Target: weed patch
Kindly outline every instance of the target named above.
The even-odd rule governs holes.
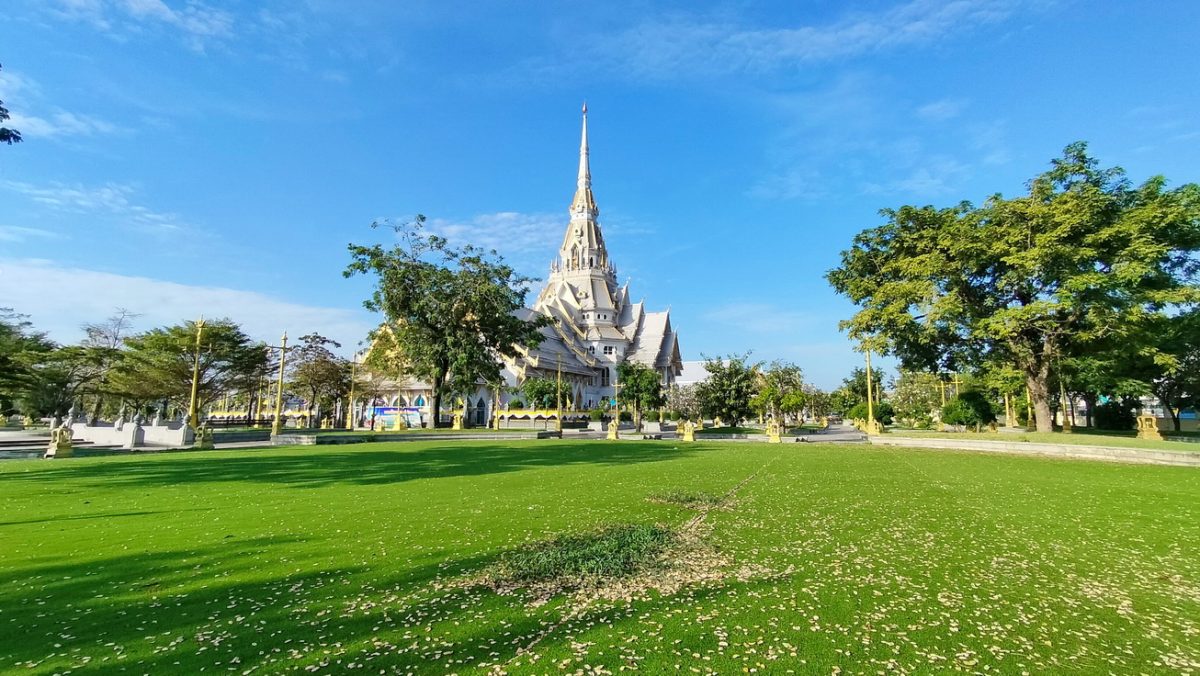
[[[558,581],[575,588],[584,581],[595,579],[615,579],[629,576],[654,563],[667,548],[674,537],[669,529],[655,525],[614,525],[589,533],[566,535],[509,552],[502,556],[497,569],[498,578],[520,584],[537,584]]]
[[[653,494],[646,498],[651,502],[676,505],[695,510],[704,510],[723,507],[727,506],[725,497],[707,492],[696,492],[676,490]]]

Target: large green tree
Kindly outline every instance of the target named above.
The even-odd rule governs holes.
[[[332,406],[333,402],[347,394],[350,389],[350,365],[348,361],[335,355],[330,348],[340,348],[340,343],[316,333],[301,336],[300,341],[289,356],[290,374],[290,385],[293,391],[301,394],[306,401],[309,418],[314,418],[314,413],[319,416],[322,405]]]
[[[34,330],[26,315],[16,313],[10,308],[0,308],[0,415],[10,415],[15,409],[16,402],[33,382],[33,367],[56,347],[43,333]]]
[[[570,388],[568,382],[559,383],[557,378],[528,377],[521,385],[520,391],[524,396],[529,408],[540,409],[553,409],[561,402],[566,407],[570,393]]]
[[[405,373],[430,382],[433,389],[433,425],[439,425],[442,399],[446,394],[464,394],[479,382],[499,382],[502,356],[517,357],[519,347],[535,347],[543,339],[539,329],[547,320],[523,312],[531,278],[519,275],[496,254],[470,246],[452,247],[444,238],[424,232],[425,217],[419,215],[408,223],[375,222],[371,227],[392,229],[399,241],[392,247],[348,245],[352,261],[343,274],[348,277],[359,274],[375,275],[375,289],[363,305],[388,317],[387,329],[401,356]]]
[[[1145,385],[1143,390],[1155,395],[1172,421],[1174,431],[1181,430],[1180,414],[1182,409],[1200,405],[1200,309],[1168,316],[1163,314],[1154,318],[1146,327],[1139,352],[1120,361],[1113,370],[1118,377],[1123,376]],[[1133,385],[1126,385],[1124,391],[1115,392],[1120,395],[1141,394]]]
[[[640,428],[642,411],[657,408],[665,404],[665,400],[659,371],[640,363],[627,360],[620,363],[617,368],[620,402],[632,405],[635,424]]]
[[[251,374],[261,373],[269,357],[264,346],[254,343],[231,319],[205,320],[197,352],[197,327],[194,321],[155,329],[127,338],[124,358],[110,376],[113,390],[125,399],[142,406],[161,400],[172,402],[180,409],[189,404],[195,359],[199,356],[198,407],[202,408],[226,392],[234,390]]]
[[[1200,246],[1200,186],[1191,183],[1168,191],[1164,177],[1154,177],[1135,188],[1119,168],[1101,169],[1082,143],[1069,145],[1048,171],[1030,181],[1028,194],[1010,199],[997,194],[977,208],[965,202],[950,208],[905,206],[881,212],[888,222],[860,233],[827,278],[835,289],[862,308],[843,325],[854,339],[881,338],[907,368],[957,370],[958,363],[983,361],[993,352],[1002,353],[1020,369],[1032,396],[1039,431],[1050,431],[1051,369],[1058,361],[1094,341],[1135,329],[1160,307],[1194,303],[1200,296],[1193,285],[1197,269],[1195,253]]]
[[[752,413],[751,401],[757,392],[758,372],[758,364],[749,362],[749,354],[732,354],[726,357],[705,358],[705,368],[709,374],[708,378],[697,385],[697,395],[702,413],[714,419],[719,419],[728,425],[736,426]]]
[[[782,422],[782,412],[799,414],[804,407],[806,399],[803,389],[804,382],[801,367],[789,362],[776,360],[768,364],[761,366],[757,371],[758,376],[757,391],[751,401],[752,408],[760,413],[769,415],[776,420]]]

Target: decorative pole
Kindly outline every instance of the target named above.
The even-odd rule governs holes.
[[[868,347],[865,351],[866,375],[867,394],[868,416],[867,426],[869,435],[875,433],[875,428],[876,422],[874,416],[874,410],[872,390],[872,376],[870,356],[872,356]]]
[[[556,392],[556,430],[561,433],[563,429],[562,418],[563,414],[561,397],[562,375],[562,357],[560,352],[557,356],[557,369]]]
[[[284,372],[286,360],[286,354],[287,336],[286,331],[282,334],[281,345],[281,355],[277,386],[277,395],[275,405],[275,413],[272,425],[272,436],[276,436],[280,434],[282,430],[282,391]]]
[[[194,360],[189,407],[189,416],[188,420],[189,424],[194,430],[199,428],[198,401],[200,347],[204,321],[202,315],[196,323],[196,335]]]
[[[1072,433],[1073,422],[1068,417],[1070,410],[1070,403],[1065,390],[1065,384],[1060,377],[1060,395],[1062,403],[1062,423],[1061,428],[1063,433]]]
[[[351,386],[348,403],[349,403],[346,424],[346,429],[350,430],[354,430],[355,416],[354,412],[355,402],[354,396],[355,390],[356,366],[357,353],[352,353],[352,358],[351,363],[352,367],[351,372]]]

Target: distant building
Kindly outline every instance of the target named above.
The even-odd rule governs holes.
[[[665,386],[675,385],[684,367],[680,352],[678,336],[668,311],[648,312],[642,301],[633,302],[628,283],[618,286],[616,267],[608,253],[591,184],[586,106],[584,107],[577,185],[568,213],[570,217],[556,258],[551,262],[548,280],[532,307],[521,311],[527,319],[539,314],[553,318],[552,324],[542,329],[543,341],[536,349],[524,350],[514,359],[505,359],[504,372],[507,388],[516,388],[529,377],[556,378],[560,374],[571,390],[567,409],[584,410],[610,403],[618,391],[616,367],[626,359],[658,370]],[[428,421],[432,390],[426,382],[390,382],[386,405],[412,408],[417,401],[421,421]],[[468,399],[468,421],[476,425],[486,424],[497,396],[482,384]],[[498,394],[502,410],[520,396],[505,391]]]

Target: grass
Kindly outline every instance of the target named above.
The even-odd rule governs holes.
[[[864,446],[570,441],[445,441],[426,441],[43,461],[0,461],[0,672],[260,673],[369,671],[468,674],[597,671],[761,673],[981,672],[1178,673],[1200,669],[1200,479],[1193,469]],[[638,569],[658,547],[658,530],[680,532],[703,515],[702,537],[721,556],[711,565],[722,573],[669,592],[578,602],[566,593],[535,606],[529,596],[460,583],[524,552],[549,552],[550,564],[515,564],[554,575],[606,561],[604,575]],[[648,497],[667,494],[732,494],[731,508],[700,513]],[[629,525],[628,537],[595,540],[612,524]]]
[[[1058,432],[981,433],[967,432],[943,432],[924,430],[891,430],[898,436],[925,438],[937,438],[1048,443],[1086,445],[1186,452],[1200,452],[1200,446],[1194,442],[1145,440],[1136,438],[1135,433],[1124,433],[1076,428],[1069,434]]]

